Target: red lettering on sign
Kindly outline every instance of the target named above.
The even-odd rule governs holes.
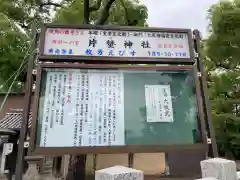
[[[71,35],[75,35],[75,31],[73,30],[71,30]]]
[[[75,34],[75,35],[79,35],[80,34],[78,29],[77,31],[76,29]]]
[[[53,29],[49,29],[48,32],[52,34],[54,32]]]
[[[59,34],[59,30],[57,29],[55,29],[55,34]]]
[[[69,30],[65,30],[65,34],[68,35],[69,34]]]

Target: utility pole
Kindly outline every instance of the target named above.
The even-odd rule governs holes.
[[[31,38],[32,38],[34,42],[32,43],[30,48],[31,48],[28,60],[27,80],[25,93],[24,102],[24,108],[22,121],[21,125],[20,136],[18,147],[17,159],[16,168],[15,180],[22,180],[23,169],[24,157],[25,156],[24,149],[24,141],[25,141],[28,129],[28,125],[29,113],[31,104],[32,88],[32,83],[33,77],[32,72],[34,65],[34,61],[35,55],[34,51],[36,51],[36,35],[37,33],[36,22],[34,21],[31,27]]]

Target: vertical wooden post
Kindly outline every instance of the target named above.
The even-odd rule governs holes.
[[[35,56],[33,52],[36,50],[36,43],[32,43],[31,42],[31,47],[30,54],[28,60],[27,80],[27,83],[25,91],[24,104],[24,108],[22,121],[21,125],[20,136],[18,147],[17,159],[16,168],[16,174],[15,179],[18,180],[22,180],[22,176],[24,159],[24,143],[26,136],[28,128],[28,124],[29,114],[31,104],[32,86],[32,72],[34,64],[34,58]],[[31,28],[32,30],[32,39],[36,42],[36,25],[34,21]]]
[[[133,168],[133,165],[134,161],[133,163],[134,159],[134,153],[129,153],[128,156],[128,167]]]
[[[94,154],[93,157],[93,174],[95,174],[95,172],[97,169],[96,170],[97,164],[97,160],[98,154]]]
[[[207,82],[206,74],[204,70],[203,62],[203,58],[201,54],[200,41],[201,40],[200,33],[198,30],[194,30],[193,33],[194,37],[195,36],[194,40],[194,44],[195,50],[197,54],[197,58],[196,56],[197,62],[198,72],[200,73],[199,77],[200,83],[200,88],[203,101],[203,105],[205,117],[207,134],[207,137],[210,138],[211,142],[209,142],[209,147],[210,153],[209,151],[209,156],[218,157],[218,153],[215,135],[215,132],[212,121],[212,110],[208,95]]]

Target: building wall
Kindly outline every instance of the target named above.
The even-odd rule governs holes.
[[[23,109],[24,96],[22,95],[9,95],[6,100],[2,110],[1,109],[0,115],[0,119],[2,119],[5,115],[8,112],[12,110],[10,109]],[[3,94],[1,95],[0,96],[0,104],[2,104],[4,100],[5,95]]]
[[[135,153],[133,161],[133,168],[143,171],[145,175],[159,175],[165,172],[166,165],[170,166],[168,167],[172,177],[189,177],[199,175],[201,174],[200,161],[205,160],[205,153],[197,151],[183,151],[181,152],[173,152],[167,153],[167,158],[165,153]],[[96,170],[118,165],[128,166],[128,154],[98,154],[96,161]],[[87,158],[86,167],[86,174],[92,174],[94,166],[93,155],[88,154]],[[188,170],[191,169],[191,171]]]
[[[133,159],[133,168],[136,169],[141,170],[147,175],[157,175],[162,174],[165,170],[165,154],[163,153],[135,153]],[[100,154],[97,156],[96,163],[96,170],[97,170],[117,165],[128,166],[128,154]],[[89,162],[88,160],[87,163]]]
[[[165,172],[166,165],[165,162],[165,154],[163,153],[138,153],[134,154],[133,164],[133,168],[136,169],[141,170],[143,171],[145,175],[159,175]],[[98,154],[96,158],[96,170],[98,170],[110,167],[117,165],[128,167],[128,154]],[[85,169],[87,175],[93,175],[94,171],[94,155],[92,154],[88,154],[87,157],[86,165]],[[69,164],[69,155],[62,156],[61,173],[64,178],[67,174],[67,172]]]
[[[6,101],[5,102],[5,103],[2,110],[1,109],[0,116],[0,121],[6,114],[6,113],[10,112],[12,110],[19,109],[23,109],[24,105],[24,94],[9,94]],[[1,105],[4,100],[5,94],[0,94],[0,103]]]

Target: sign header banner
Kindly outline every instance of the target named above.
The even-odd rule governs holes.
[[[187,31],[168,31],[158,30],[151,31],[151,28],[147,31],[139,30],[113,29],[97,29],[72,28],[46,27],[44,34],[44,42],[42,41],[41,55],[46,56],[54,56],[70,58],[71,57],[98,57],[133,58],[138,59],[136,58],[180,59],[189,59],[191,58],[189,34],[191,34]]]

